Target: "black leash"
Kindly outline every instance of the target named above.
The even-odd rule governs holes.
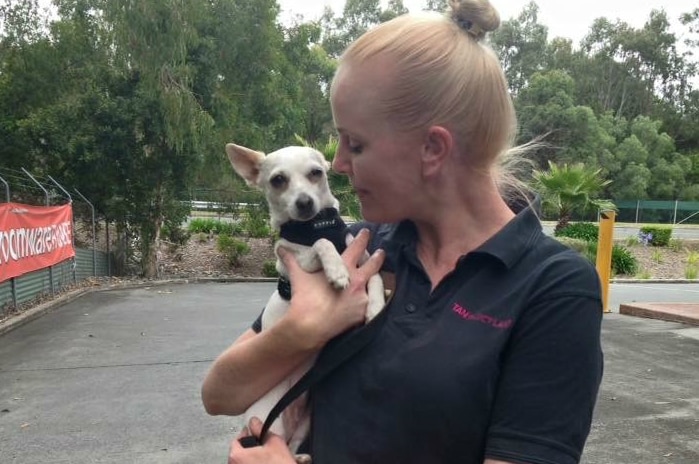
[[[272,424],[279,416],[287,406],[312,386],[320,381],[336,368],[367,346],[375,337],[382,326],[388,311],[386,306],[382,311],[370,322],[338,340],[323,351],[312,368],[281,398],[271,411],[265,421],[259,437],[249,436],[238,439],[244,448],[259,446],[263,443],[268,431]]]

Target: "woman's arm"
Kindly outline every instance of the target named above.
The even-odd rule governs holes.
[[[320,350],[328,340],[363,321],[368,300],[366,288],[368,279],[379,271],[384,257],[382,252],[375,253],[362,266],[358,264],[363,257],[369,240],[368,231],[362,231],[343,254],[343,259],[350,272],[350,285],[341,292],[332,288],[322,272],[308,273],[302,270],[291,253],[280,250],[280,257],[287,269],[292,286],[292,296],[288,311],[275,325],[257,335],[251,329],[245,333],[215,360],[203,383],[202,390],[202,399],[207,412],[213,414],[237,415],[242,413],[255,401],[290,373],[304,361]]]

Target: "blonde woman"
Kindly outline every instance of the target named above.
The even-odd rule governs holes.
[[[505,199],[513,184],[502,167],[517,150],[510,149],[517,123],[503,72],[494,53],[481,42],[487,32],[498,28],[500,18],[487,0],[453,1],[450,16],[402,16],[368,31],[345,51],[330,91],[333,114],[340,141],[332,168],[349,176],[362,205],[364,231],[343,256],[352,273],[352,285],[345,292],[334,292],[321,276],[304,273],[290,256],[284,256],[294,291],[288,316],[270,330],[258,334],[250,329],[215,362],[202,390],[208,412],[215,414],[238,414],[309,355],[320,351],[330,339],[361,323],[366,303],[365,281],[381,267],[396,274],[396,288],[378,337],[312,390],[312,431],[307,446],[315,464],[376,463],[427,464],[578,463],[588,434],[602,372],[600,329],[602,312],[599,282],[593,267],[582,258],[543,234],[538,217],[530,206],[514,212]],[[289,463],[294,461],[280,437],[272,436],[261,447],[244,449],[234,440],[229,463]],[[357,265],[365,246],[374,254],[366,264]],[[246,433],[259,434],[260,422],[254,421]]]

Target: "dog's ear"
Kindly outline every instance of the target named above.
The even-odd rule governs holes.
[[[226,151],[230,161],[234,169],[246,182],[249,186],[257,187],[260,173],[260,166],[265,157],[264,153],[231,143],[226,145]]]

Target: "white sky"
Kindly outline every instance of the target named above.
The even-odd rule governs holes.
[[[571,38],[576,45],[587,32],[595,19],[599,17],[605,17],[611,20],[621,19],[634,27],[642,27],[652,10],[664,8],[673,26],[673,30],[679,38],[681,30],[678,19],[682,13],[688,13],[699,6],[698,0],[584,0],[575,2],[564,0],[536,0],[539,10],[539,22],[549,27],[549,39],[558,36]],[[314,19],[320,16],[325,5],[330,6],[337,16],[341,15],[345,0],[278,0],[282,10],[282,18],[288,18],[300,13],[307,19]],[[516,16],[530,0],[490,0],[503,20]],[[426,0],[403,0],[405,6],[412,12],[420,12]],[[381,4],[386,5],[387,1],[383,0]]]

